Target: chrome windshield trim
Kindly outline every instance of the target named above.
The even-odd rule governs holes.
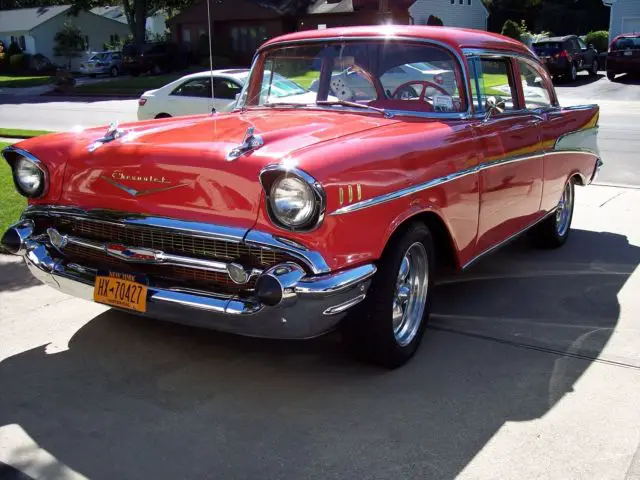
[[[405,197],[458,179],[468,175],[475,174],[488,169],[498,166],[544,157],[545,152],[535,152],[537,153],[509,157],[489,162],[485,162],[473,167],[440,177],[409,187],[368,199],[349,205],[340,208],[331,213],[332,216],[349,213]]]
[[[469,76],[466,66],[466,62],[462,55],[446,43],[431,39],[418,38],[413,36],[399,35],[392,34],[383,36],[371,35],[347,36],[341,36],[292,40],[275,42],[259,48],[255,56],[271,49],[292,45],[320,43],[335,42],[380,41],[380,42],[395,41],[428,44],[442,48],[449,52],[457,61],[462,77],[462,87],[467,105],[467,109],[463,112],[448,113],[418,112],[403,110],[388,110],[390,114],[416,117],[441,119],[448,118],[465,118],[472,114],[472,99],[469,89]],[[256,63],[255,60],[248,77],[249,79],[253,74]],[[366,110],[354,109],[350,110],[360,113],[367,113]],[[249,80],[244,85],[249,85]]]

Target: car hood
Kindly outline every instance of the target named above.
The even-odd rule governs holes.
[[[255,223],[262,197],[259,173],[267,165],[290,161],[295,152],[301,149],[388,125],[396,122],[377,115],[293,110],[257,110],[209,116],[196,116],[134,123],[121,125],[123,135],[94,149],[90,148],[105,133],[105,129],[92,129],[84,132],[55,135],[48,143],[44,137],[21,146],[47,163],[53,162],[52,170],[64,172],[61,179],[52,178],[50,195],[58,193],[59,204],[132,212],[210,222],[245,228],[249,228]],[[227,160],[227,154],[241,143],[250,126],[263,138],[263,146],[232,161]],[[65,165],[63,169],[58,165],[62,157]]]

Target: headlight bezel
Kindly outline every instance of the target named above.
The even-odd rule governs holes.
[[[312,176],[300,169],[296,168],[288,168],[281,165],[271,165],[264,168],[260,173],[260,181],[264,191],[266,199],[266,205],[267,213],[271,222],[277,227],[290,232],[309,232],[318,228],[322,223],[324,218],[326,206],[326,195],[322,186]],[[312,212],[308,220],[299,225],[291,225],[281,219],[277,214],[274,207],[274,200],[272,196],[272,187],[278,182],[288,178],[292,178],[300,182],[310,189],[314,203]]]
[[[2,151],[2,155],[8,163],[12,171],[12,178],[17,191],[24,197],[36,199],[45,195],[49,188],[49,175],[46,167],[40,160],[30,153],[19,148],[9,146]],[[41,184],[35,191],[30,193],[25,190],[18,179],[17,172],[17,167],[20,160],[24,160],[30,163],[40,171],[41,175]]]

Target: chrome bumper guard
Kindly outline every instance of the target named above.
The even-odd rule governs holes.
[[[254,298],[244,298],[181,288],[167,289],[150,286],[148,290],[147,309],[145,316],[233,333],[267,338],[300,339],[318,336],[332,329],[341,320],[348,309],[364,300],[376,267],[372,263],[337,272],[306,276],[300,269],[294,269],[291,264],[281,264],[261,274],[258,279],[269,277],[269,281],[279,281],[283,289],[282,298],[276,306],[269,306]],[[22,222],[11,227],[4,235],[3,244],[14,253],[22,256],[32,274],[42,282],[66,294],[92,301],[96,273],[93,269],[63,261],[50,253],[56,251],[46,236],[31,236],[29,224]]]

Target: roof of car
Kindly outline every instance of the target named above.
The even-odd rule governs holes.
[[[570,38],[577,37],[574,35],[565,35],[567,36],[550,37],[542,39],[535,43],[557,42],[562,42]]]
[[[527,55],[531,55],[530,51],[523,43],[502,35],[479,30],[449,27],[433,26],[398,25],[378,25],[372,26],[344,27],[302,31],[280,36],[267,41],[261,48],[284,42],[311,40],[319,40],[329,38],[343,38],[362,37],[375,39],[379,38],[398,37],[437,41],[457,50],[464,48],[477,48],[514,50]]]
[[[247,75],[250,69],[221,69],[217,70],[207,71],[198,72],[186,75],[181,79],[190,79],[194,78],[207,77],[212,75],[217,76],[224,76],[236,78],[240,78]]]

